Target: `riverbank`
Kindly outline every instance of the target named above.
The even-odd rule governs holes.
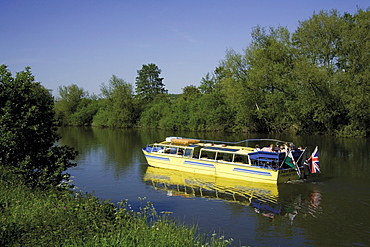
[[[37,190],[31,190],[27,187],[22,185],[9,174],[0,171],[0,226],[0,246],[7,246],[227,246],[231,242],[215,236],[208,236],[199,233],[196,226],[186,226],[170,218],[167,213],[157,213],[152,203],[143,201],[143,205],[137,210],[132,209],[127,201],[120,202],[117,206],[109,201],[103,201],[90,194],[72,193],[68,191],[62,191],[55,189],[45,191]]]

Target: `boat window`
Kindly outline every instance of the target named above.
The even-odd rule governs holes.
[[[234,160],[234,162],[243,163],[247,164],[249,163],[248,156],[246,155],[242,155],[236,154]]]
[[[200,158],[205,159],[213,159],[214,161],[215,157],[215,154],[217,153],[213,152],[207,151],[203,149],[202,151],[201,149]]]
[[[155,152],[159,152],[160,153],[164,152],[164,147],[162,146],[154,146],[152,151]]]
[[[192,154],[192,149],[185,149],[184,156],[191,156]]]
[[[164,149],[165,150],[164,153],[171,154],[176,154],[177,149],[175,148],[166,146]]]
[[[233,157],[233,154],[227,153],[217,153],[217,160],[228,161],[226,162],[231,162]]]
[[[201,147],[197,146],[199,147],[195,147],[193,151],[193,158],[199,158],[199,155]]]

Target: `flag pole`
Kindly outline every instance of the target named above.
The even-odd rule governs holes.
[[[303,150],[303,151],[299,158],[298,157],[297,163],[298,163],[305,152],[307,147]]]
[[[286,155],[284,159],[280,165],[279,168],[281,168],[285,162],[287,157],[288,157],[288,152],[290,152],[290,150],[287,150]]]

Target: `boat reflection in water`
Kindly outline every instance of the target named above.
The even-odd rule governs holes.
[[[162,168],[148,166],[144,178],[146,184],[151,185],[157,190],[165,190],[168,196],[195,197],[201,197],[209,199],[221,200],[240,204],[253,207],[255,212],[272,219],[276,217],[283,216],[288,218],[292,221],[297,216],[298,212],[302,212],[306,215],[310,215],[315,216],[320,206],[321,197],[319,191],[309,192],[302,192],[295,190],[293,192],[289,190],[284,193],[279,192],[279,187],[288,185],[280,185],[268,183],[256,183],[231,179],[206,175],[190,173]]]

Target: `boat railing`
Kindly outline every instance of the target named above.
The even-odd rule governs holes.
[[[293,144],[293,142],[285,141],[274,139],[248,139],[236,142],[229,142],[213,140],[199,139],[187,138],[185,139],[198,140],[205,143],[220,144],[237,145],[242,143],[246,143],[245,144],[246,147],[250,146],[247,144],[250,142],[267,142],[282,143]],[[180,138],[185,138],[183,137],[182,137]]]

